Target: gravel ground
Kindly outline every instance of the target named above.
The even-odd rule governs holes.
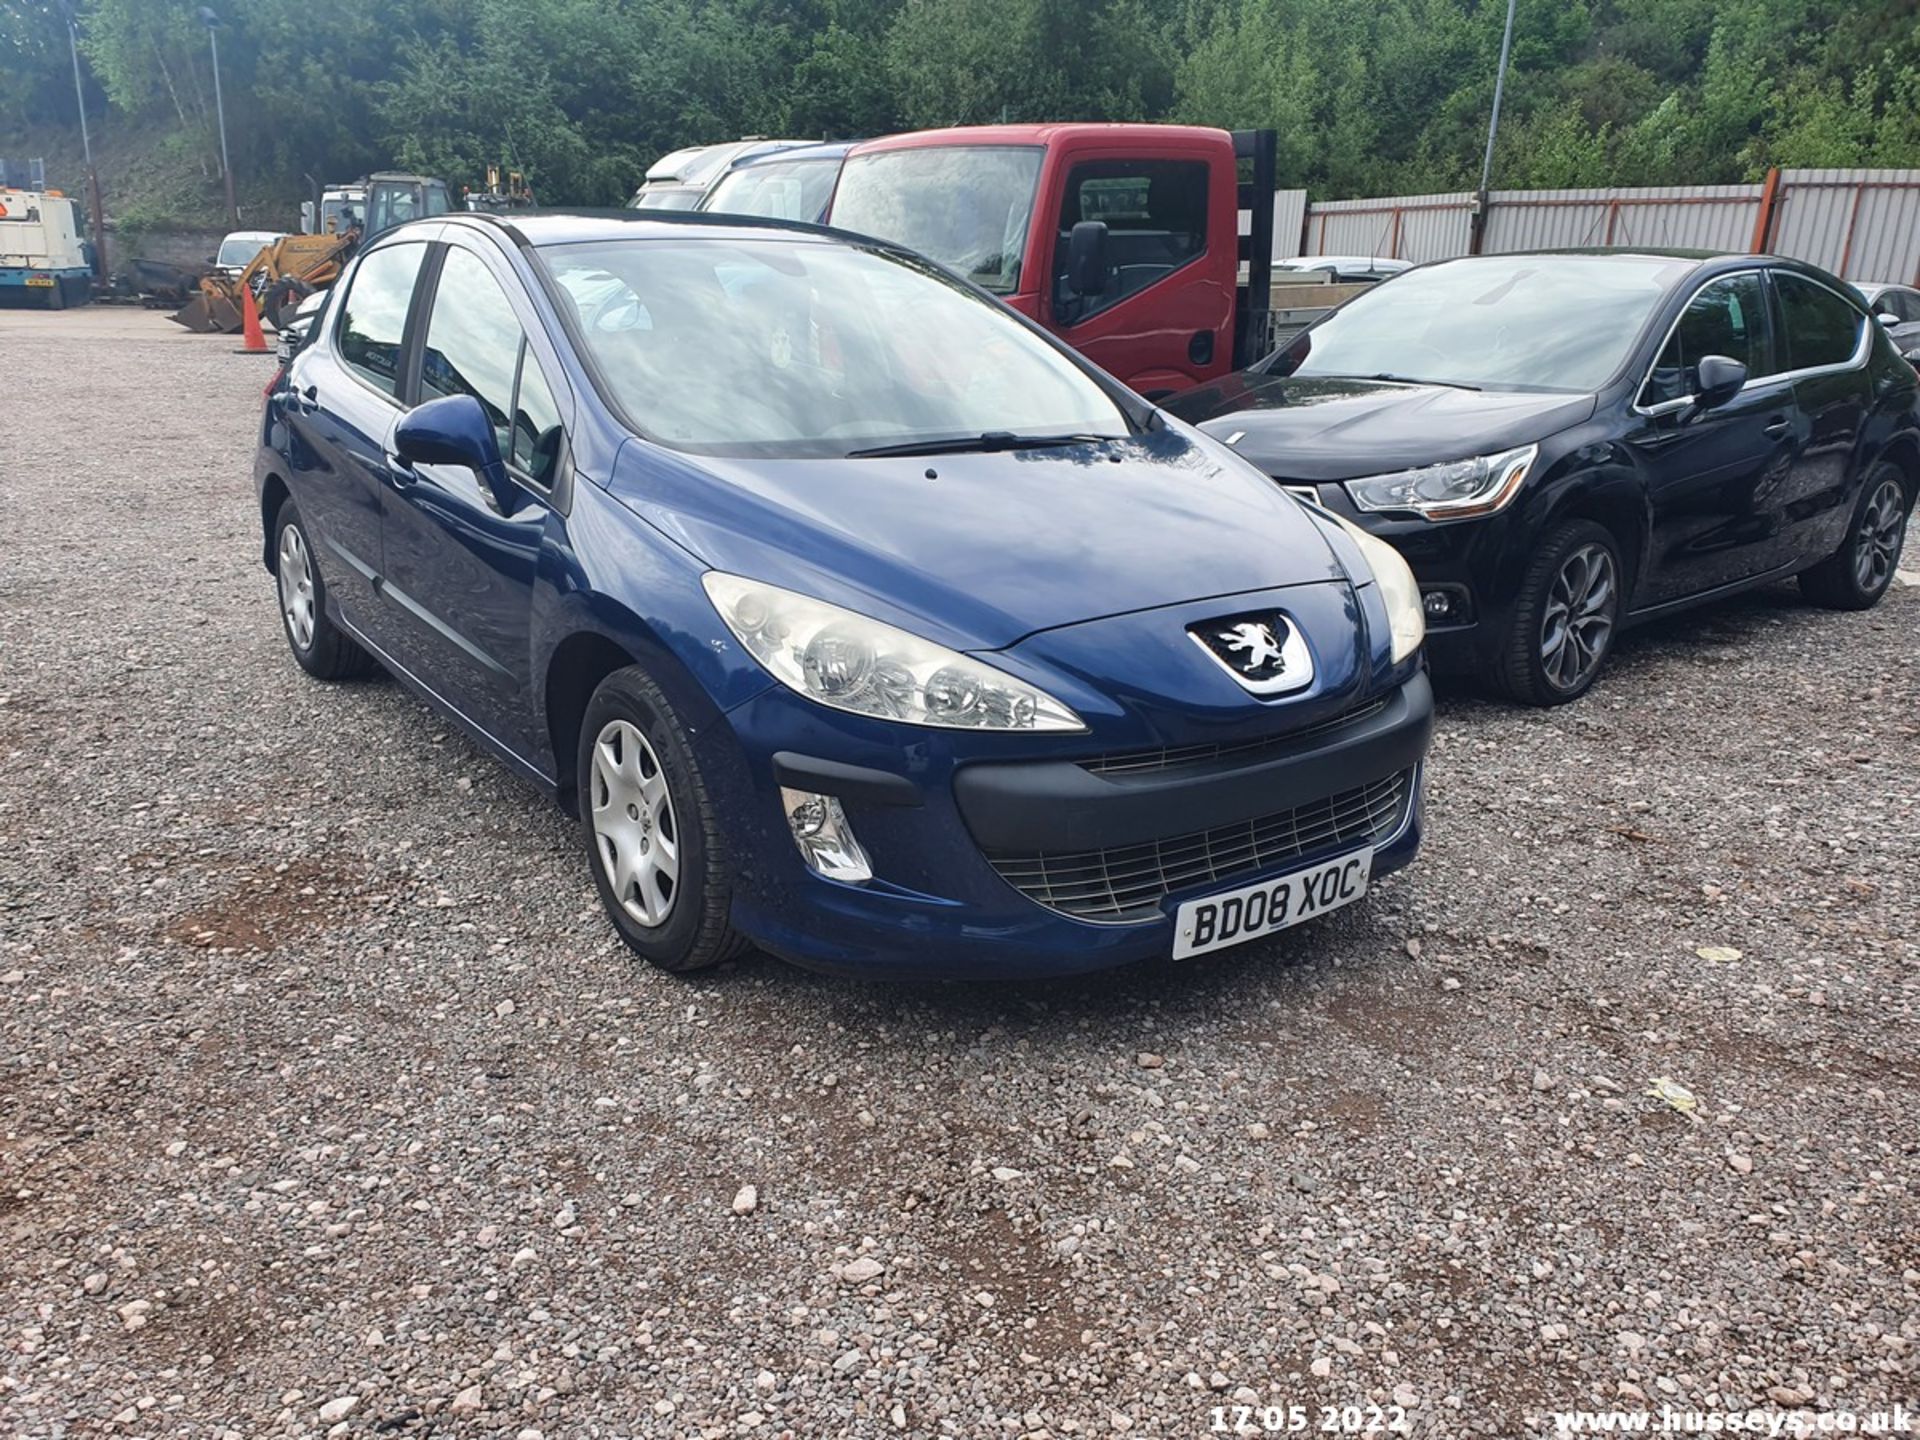
[[[287,658],[259,555],[247,467],[266,363],[138,312],[0,319],[0,1434],[27,1436],[1203,1435],[1218,1405],[1400,1404],[1418,1436],[1537,1434],[1554,1407],[1851,1408],[1920,1400],[1920,1051],[1920,752],[1914,587],[1864,617],[1814,612],[1780,588],[1636,635],[1588,702],[1548,715],[1445,696],[1424,857],[1360,907],[1263,946],[1071,984],[899,988],[819,978],[758,957],[689,984],[632,966],[603,923],[568,821],[389,681],[323,688]],[[1647,1092],[1663,1076],[1698,1098],[1691,1112]]]

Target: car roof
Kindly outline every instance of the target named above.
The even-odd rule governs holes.
[[[699,211],[641,210],[623,208],[598,211],[520,211],[497,215],[483,212],[458,212],[416,220],[383,233],[377,243],[383,245],[392,238],[420,226],[451,224],[467,227],[492,227],[505,235],[509,242],[521,248],[573,243],[667,239],[724,241],[747,238],[827,241],[891,249],[899,249],[868,236],[800,221]]]
[[[906,132],[861,142],[855,149],[859,155],[881,151],[961,144],[1015,146],[1045,145],[1054,141],[1079,138],[1125,139],[1159,137],[1206,143],[1231,143],[1225,132],[1211,127],[1141,123],[1066,122],[1062,123],[1008,124],[948,128]]]
[[[865,141],[841,141],[813,143],[741,158],[732,168],[742,170],[780,162],[816,162],[844,158],[851,149]]]

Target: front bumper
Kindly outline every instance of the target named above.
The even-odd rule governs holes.
[[[1171,954],[1174,912],[1181,902],[1295,870],[1371,842],[1376,877],[1407,865],[1417,853],[1424,823],[1421,769],[1432,727],[1432,693],[1424,673],[1415,672],[1385,696],[1286,739],[1134,754],[1085,756],[1000,759],[997,738],[927,730],[900,747],[900,729],[827,711],[777,687],[738,707],[702,740],[702,767],[717,791],[740,871],[733,903],[733,923],[763,948],[802,965],[831,972],[903,978],[1025,978],[1074,974]],[[827,880],[806,868],[790,835],[777,799],[779,785],[837,795],[874,868],[874,879],[858,886]]]

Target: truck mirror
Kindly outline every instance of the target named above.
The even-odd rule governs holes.
[[[1074,225],[1069,238],[1067,275],[1069,287],[1076,295],[1086,298],[1100,296],[1108,287],[1108,228],[1104,222],[1083,220]]]
[[[300,213],[300,233],[307,235],[316,234],[316,215],[314,203],[309,200],[301,202]]]

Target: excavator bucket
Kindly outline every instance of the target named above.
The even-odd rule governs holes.
[[[238,306],[224,293],[204,288],[194,294],[187,304],[170,317],[176,323],[198,333],[237,333],[242,329],[243,319]]]

